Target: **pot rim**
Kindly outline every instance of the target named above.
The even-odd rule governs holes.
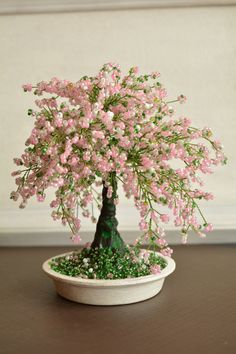
[[[58,255],[54,256],[45,261],[42,265],[42,270],[51,278],[58,281],[75,285],[79,286],[81,285],[89,287],[107,287],[126,286],[130,286],[150,282],[156,281],[164,278],[171,274],[175,270],[176,266],[175,261],[171,257],[165,256],[158,252],[154,252],[167,261],[167,266],[158,274],[154,274],[143,276],[131,278],[117,279],[88,279],[77,277],[73,277],[61,274],[51,269],[49,263],[52,259],[60,257],[71,254],[75,251],[71,251]],[[148,252],[153,252],[152,250]]]

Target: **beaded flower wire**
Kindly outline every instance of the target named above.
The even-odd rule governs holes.
[[[118,195],[118,184],[122,186],[127,198],[133,198],[134,203],[140,214],[139,228],[144,232],[134,243],[139,247],[143,242],[164,255],[170,256],[172,252],[166,240],[163,225],[171,220],[175,226],[181,228],[183,242],[187,241],[188,230],[194,230],[201,238],[212,229],[212,225],[206,221],[198,205],[199,200],[209,200],[213,198],[212,194],[202,190],[201,174],[212,173],[212,167],[226,162],[221,143],[213,138],[212,131],[208,128],[199,129],[192,126],[190,119],[184,117],[174,118],[174,109],[169,105],[175,102],[183,103],[187,98],[182,94],[175,100],[167,100],[167,92],[159,80],[159,72],[154,72],[148,75],[139,75],[137,66],[132,68],[123,76],[118,64],[109,63],[104,65],[97,75],[92,77],[84,76],[77,83],[54,78],[49,81],[42,81],[34,86],[30,84],[23,85],[24,91],[33,91],[39,98],[35,101],[37,109],[28,109],[28,115],[34,119],[34,127],[25,144],[26,148],[20,158],[13,159],[19,169],[11,174],[16,177],[17,190],[11,193],[11,199],[16,200],[21,199],[19,208],[24,208],[31,197],[35,196],[40,203],[45,200],[47,188],[55,187],[55,197],[50,204],[53,209],[52,216],[54,220],[61,220],[63,225],[69,225],[72,232],[72,238],[75,243],[80,242],[81,216],[90,217],[92,222],[97,223],[96,233],[92,244],[93,248],[110,248],[120,250],[124,249],[124,242],[117,229],[116,206],[119,202]],[[94,213],[94,203],[101,211],[97,222]],[[173,166],[175,159],[180,163],[178,169]]]

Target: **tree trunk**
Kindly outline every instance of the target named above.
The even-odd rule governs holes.
[[[94,240],[91,246],[93,248],[97,247],[110,248],[122,251],[124,248],[125,244],[120,235],[117,229],[118,223],[116,216],[116,206],[114,202],[114,198],[116,197],[117,189],[117,183],[114,177],[112,183],[113,191],[112,198],[107,198],[107,194],[108,189],[103,181],[102,200],[103,200],[101,212],[97,223],[95,235]]]

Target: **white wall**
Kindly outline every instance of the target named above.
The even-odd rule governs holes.
[[[0,95],[1,99],[0,110],[1,127],[0,136],[0,232],[62,231],[62,226],[52,221],[49,215],[47,202],[39,205],[33,200],[24,211],[19,210],[16,204],[9,199],[9,194],[14,188],[14,181],[10,174],[14,168],[12,158],[20,155],[24,147],[24,142],[32,127],[32,122],[26,113],[28,108],[33,106],[34,95],[22,93],[21,84],[28,82],[33,83],[56,76],[77,81],[83,74],[95,74],[104,62],[112,61],[119,62],[124,70],[134,65],[138,65],[142,72],[160,71],[170,97],[175,98],[180,92],[188,95],[188,104],[178,107],[178,113],[190,116],[197,126],[210,126],[222,140],[229,160],[228,166],[217,169],[216,173],[208,178],[208,187],[216,196],[215,201],[203,206],[203,210],[217,228],[236,228],[236,150],[235,146],[236,128],[235,106],[236,80],[236,7],[183,8],[96,12],[85,12],[58,14],[43,14],[0,16]],[[123,198],[119,209],[120,219],[120,228],[124,230],[137,230],[137,213]],[[90,224],[85,223],[84,230],[91,230]]]

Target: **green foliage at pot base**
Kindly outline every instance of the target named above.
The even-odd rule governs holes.
[[[55,258],[50,263],[51,268],[55,271],[62,274],[74,277],[79,277],[91,279],[121,279],[133,277],[138,277],[153,274],[159,266],[161,271],[166,266],[166,262],[163,258],[152,252],[149,253],[144,250],[140,250],[137,248],[126,245],[124,250],[121,254],[118,250],[109,248],[86,248],[76,251],[66,256]]]

